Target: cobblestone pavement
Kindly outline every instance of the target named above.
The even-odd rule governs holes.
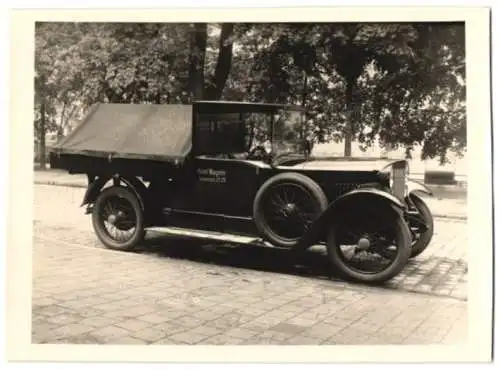
[[[437,221],[435,240],[427,252],[409,264],[406,270],[390,284],[393,289],[373,288],[342,282],[330,277],[321,251],[308,253],[300,258],[301,266],[287,252],[263,247],[220,244],[199,240],[152,236],[145,242],[145,251],[138,253],[113,252],[102,248],[93,234],[89,219],[78,206],[83,196],[83,189],[36,185],[35,190],[34,262],[32,336],[34,343],[63,342],[69,343],[246,344],[370,344],[375,343],[394,344],[447,343],[465,339],[467,320],[465,247],[467,243],[465,223]],[[415,294],[407,291],[418,291],[429,294]]]
[[[408,263],[407,268],[389,283],[386,287],[452,297],[467,300],[467,270],[466,255],[468,234],[466,222],[462,220],[444,219],[435,219],[435,234],[432,243],[424,253]],[[169,239],[157,237],[155,233],[151,233],[146,247],[149,252],[160,252],[164,255],[214,263],[226,264],[271,271],[322,277],[329,274],[329,268],[324,257],[324,250],[315,250],[300,256],[301,266],[297,266],[289,252],[253,246],[240,246],[236,248],[232,245],[215,243],[199,240],[184,241],[180,243],[171,243]],[[54,226],[38,232],[48,238],[102,248],[92,230],[90,216],[84,214],[84,208],[79,208],[85,189],[57,186],[35,185],[35,220]],[[276,267],[275,258],[284,262]],[[286,259],[292,259],[288,264]]]

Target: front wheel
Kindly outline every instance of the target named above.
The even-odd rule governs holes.
[[[366,283],[382,283],[391,279],[401,272],[406,265],[411,253],[411,235],[408,227],[402,216],[395,211],[383,212],[376,212],[372,215],[366,214],[368,210],[363,210],[363,222],[359,217],[344,217],[338,220],[331,226],[327,242],[328,255],[333,266],[345,279]],[[392,253],[385,253],[387,248],[391,249]]]
[[[298,245],[309,228],[320,215],[324,212],[328,205],[328,200],[321,187],[313,179],[298,173],[282,173],[267,180],[261,187],[257,193],[254,202],[254,220],[257,228],[262,236],[273,245],[286,248],[292,248]]]
[[[126,188],[115,186],[103,190],[99,195],[93,207],[92,219],[93,227],[98,238],[107,248],[126,251],[131,250],[139,244],[143,240],[145,235],[144,222],[144,213],[137,196]]]

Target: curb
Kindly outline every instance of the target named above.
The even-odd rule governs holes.
[[[468,219],[468,217],[467,216],[457,215],[451,215],[437,214],[433,214],[434,219],[435,218],[444,219],[454,220],[467,221]]]
[[[35,179],[34,184],[39,185],[44,185],[59,186],[64,187],[81,188],[83,189],[87,187],[87,186],[83,184],[73,183],[68,183],[56,181],[44,181],[36,180]]]
[[[35,180],[33,184],[42,185],[60,186],[64,187],[79,188],[85,189],[87,185],[76,183],[68,183],[56,181],[47,181]],[[456,215],[438,214],[434,214],[432,215],[436,218],[443,219],[456,220],[467,221],[468,218],[467,215]]]

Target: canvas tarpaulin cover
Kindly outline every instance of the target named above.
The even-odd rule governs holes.
[[[62,154],[80,154],[92,156],[119,158],[150,159],[168,161],[184,159],[189,153],[191,149],[192,131],[192,105],[123,104],[96,104],[80,124],[65,138],[55,145],[55,151]]]

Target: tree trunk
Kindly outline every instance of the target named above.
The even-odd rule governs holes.
[[[61,113],[60,121],[58,126],[57,129],[57,139],[60,140],[63,136],[64,129],[65,123],[65,115],[67,107],[66,103],[63,103],[63,107]]]
[[[212,100],[220,100],[222,96],[232,64],[233,43],[233,39],[234,24],[230,23],[223,23],[219,43],[219,53],[214,75],[211,79],[211,83],[206,90],[206,98]]]
[[[201,100],[204,96],[204,68],[207,38],[207,23],[196,23],[194,26],[194,31],[191,43],[191,52],[189,70],[189,90],[191,94],[191,98],[194,100]]]
[[[308,140],[307,133],[307,117],[305,116],[304,115],[301,130],[301,138],[304,143],[304,150],[306,153],[306,155],[310,155],[312,150],[312,143]],[[303,71],[303,83],[302,96],[302,100],[301,104],[304,109],[306,105],[307,96],[308,80],[308,76],[306,71]],[[306,115],[306,113],[303,114]]]
[[[353,97],[354,81],[348,80],[346,90],[346,102],[345,106],[347,118],[344,134],[344,157],[352,157],[352,142],[354,134],[353,109]]]
[[[303,81],[302,100],[302,107],[305,107],[307,96],[308,78],[307,72],[303,71]]]
[[[39,162],[41,169],[45,170],[46,166],[46,144],[45,140],[46,132],[46,124],[45,101],[43,97],[42,100],[40,110],[41,117],[40,121],[39,132]]]

